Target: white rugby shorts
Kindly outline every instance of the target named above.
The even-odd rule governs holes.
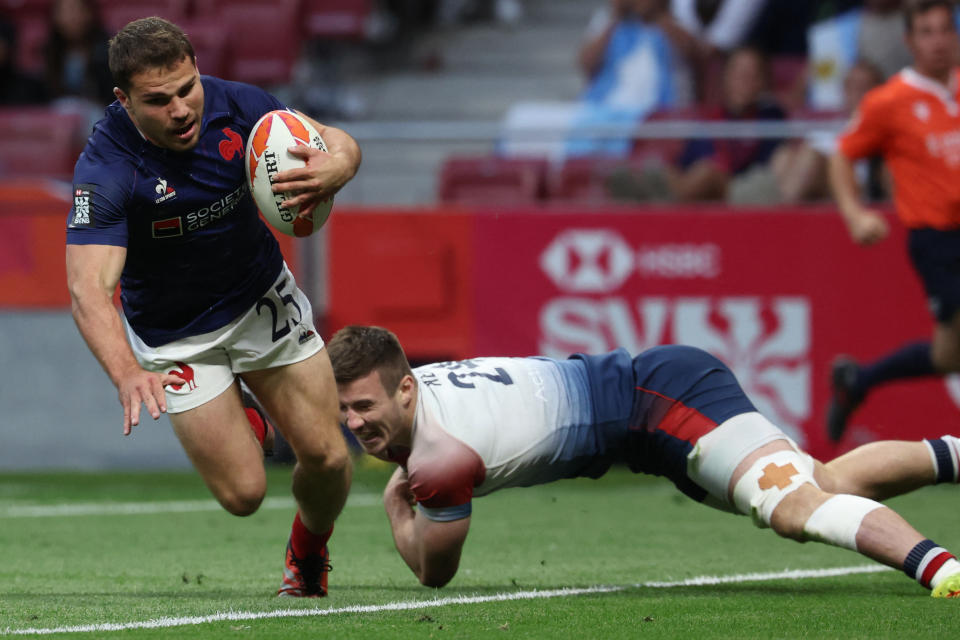
[[[312,307],[285,263],[280,275],[267,292],[246,312],[225,326],[215,331],[178,340],[156,347],[147,346],[124,320],[128,340],[139,363],[145,370],[175,374],[187,381],[178,387],[170,385],[165,388],[168,413],[180,413],[199,406],[211,400],[229,388],[239,373],[286,365],[305,360],[322,349],[324,344],[313,323]]]

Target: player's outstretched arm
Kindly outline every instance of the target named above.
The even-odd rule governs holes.
[[[831,189],[852,240],[857,244],[868,246],[883,240],[889,234],[889,227],[883,216],[878,212],[865,208],[862,204],[852,161],[839,151],[830,156],[828,167],[828,176]]]
[[[301,217],[309,214],[317,203],[335,195],[356,173],[361,163],[362,155],[359,147],[355,140],[343,130],[322,124],[304,114],[296,112],[311,123],[320,135],[328,149],[326,153],[312,147],[300,146],[290,148],[290,153],[306,162],[306,167],[280,172],[274,179],[273,192],[292,192],[296,195],[286,200],[284,207],[301,206],[299,213]]]
[[[128,435],[139,420],[141,402],[156,420],[166,409],[164,385],[172,383],[183,384],[183,380],[173,375],[148,372],[140,367],[127,343],[123,327],[112,300],[126,257],[126,248],[117,246],[68,244],[66,248],[67,281],[71,297],[73,317],[87,344],[117,388],[124,415],[123,419],[124,435]]]
[[[453,578],[457,571],[464,541],[469,532],[470,517],[447,522],[432,521],[416,510],[414,498],[409,486],[406,472],[399,466],[388,483],[384,493],[384,502],[396,546],[401,556],[423,585],[437,588],[445,585]]]

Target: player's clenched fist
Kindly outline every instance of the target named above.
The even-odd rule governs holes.
[[[875,244],[886,238],[889,233],[889,226],[887,222],[881,214],[872,210],[863,210],[860,214],[851,218],[848,222],[848,228],[850,235],[854,242],[860,245],[867,246]]]

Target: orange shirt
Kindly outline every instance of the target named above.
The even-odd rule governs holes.
[[[954,71],[949,88],[908,68],[892,77],[888,82],[866,94],[847,129],[838,139],[839,151],[851,160],[881,154],[893,176],[895,205],[901,220],[906,227],[949,229],[960,227],[960,70]]]

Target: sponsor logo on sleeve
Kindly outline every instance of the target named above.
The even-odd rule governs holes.
[[[73,198],[73,206],[68,228],[94,228],[96,224],[92,199],[94,191],[94,186],[87,184],[79,184],[74,185]]]

